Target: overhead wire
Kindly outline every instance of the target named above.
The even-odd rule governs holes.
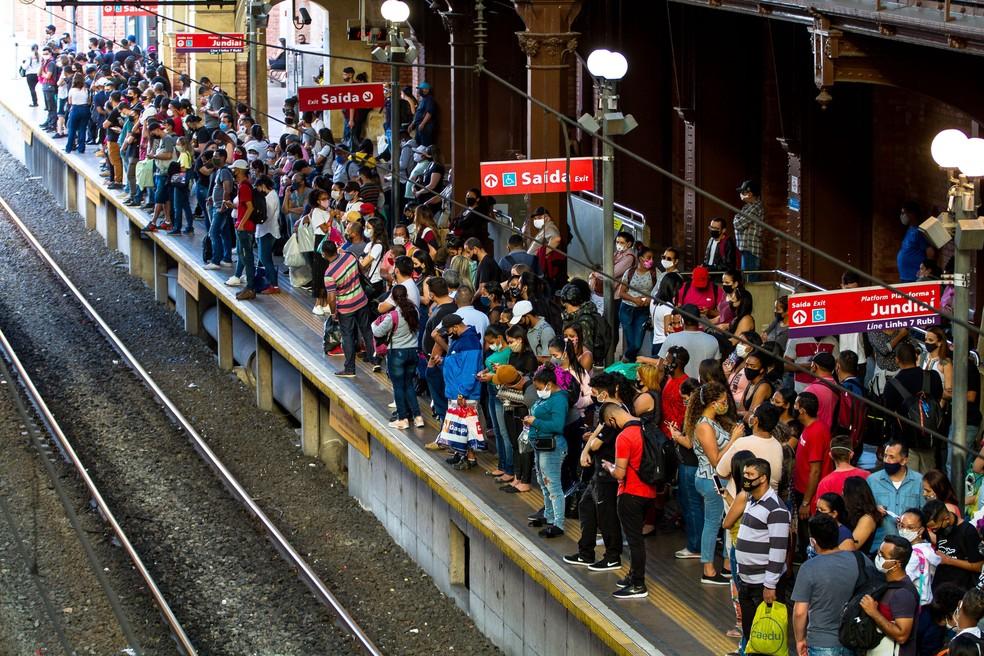
[[[926,429],[920,424],[872,399],[857,393],[835,381],[824,380],[824,384],[840,393],[845,394],[863,403],[868,407],[876,410],[884,416],[893,418],[902,423],[923,431],[934,438],[947,443],[970,454],[974,454],[972,448],[957,443],[939,432]],[[778,359],[774,354],[760,346],[746,340],[739,335],[722,328],[699,314],[694,316],[671,303],[667,302],[662,304],[673,308],[675,312],[685,318],[691,319],[706,329],[712,334],[719,333],[751,348],[753,352],[766,356],[771,361]],[[493,217],[477,211],[451,198],[445,200],[451,205],[470,212],[491,224],[497,225],[525,237],[523,230],[510,223],[505,223]],[[596,275],[611,281],[613,285],[624,285],[627,289],[652,300],[653,290],[635,287],[604,272],[595,271]],[[781,360],[777,363],[784,366],[787,370],[806,374],[815,377],[809,368],[798,363],[785,360]],[[419,190],[428,189],[426,185],[404,177],[398,169],[394,176],[402,183],[408,183]],[[591,269],[593,265],[575,258],[558,248],[553,250],[563,253],[567,260],[586,268]],[[392,162],[388,165],[378,162],[377,167],[394,175]],[[333,146],[350,155],[355,154],[338,143]],[[251,109],[257,109],[230,95],[229,98]],[[928,304],[922,303],[941,317],[946,315]],[[284,121],[258,110],[262,113],[285,125]],[[570,195],[570,177],[568,174],[567,187],[567,194]],[[103,36],[80,25],[84,31]],[[536,101],[538,105],[545,107],[550,111],[548,106]],[[564,116],[560,115],[565,121],[574,123]],[[169,70],[175,70],[165,66]],[[715,198],[709,194],[709,198]]]

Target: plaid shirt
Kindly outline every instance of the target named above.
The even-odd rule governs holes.
[[[764,221],[764,210],[761,200],[757,200],[753,203],[746,203],[740,212],[736,214],[733,221],[735,237],[739,251],[748,252],[758,257],[762,257],[762,227],[756,221]]]

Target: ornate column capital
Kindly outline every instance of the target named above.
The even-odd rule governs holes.
[[[563,55],[576,49],[579,32],[549,33],[540,33],[524,31],[516,33],[521,50],[531,59],[544,57],[558,61]]]

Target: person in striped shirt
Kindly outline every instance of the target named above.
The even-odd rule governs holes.
[[[747,642],[757,607],[763,601],[770,604],[783,598],[780,581],[784,573],[790,528],[790,514],[785,505],[770,485],[771,467],[767,460],[756,458],[749,462],[743,469],[742,492],[738,495],[724,522],[724,528],[730,528],[741,516],[741,521],[735,547],[739,584],[738,596],[741,610],[743,642]]]
[[[329,239],[324,239],[320,246],[320,253],[328,263],[324,278],[329,314],[339,322],[342,338],[342,348],[345,360],[342,371],[336,372],[337,377],[355,377],[355,356],[360,335],[365,346],[366,360],[372,364],[375,372],[381,368],[375,353],[374,341],[370,328],[368,300],[360,280],[358,262],[355,255],[339,250],[337,245]]]

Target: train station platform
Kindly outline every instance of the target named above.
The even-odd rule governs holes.
[[[312,298],[281,280],[284,293],[243,302],[235,301],[236,288],[223,284],[231,271],[206,271],[200,258],[204,224],[196,221],[194,237],[141,232],[150,218],[145,211],[123,205],[123,196],[107,188],[92,145],[85,155],[64,153],[65,139],[55,139],[36,126],[44,119],[39,109],[29,107],[22,82],[7,82],[0,97],[0,142],[36,176],[41,176],[54,196],[85,219],[78,229],[98,230],[109,246],[128,256],[131,274],[141,277],[163,303],[171,303],[184,318],[187,331],[214,340],[220,368],[245,365],[255,380],[258,406],[271,410],[277,402],[300,418],[304,454],[324,460],[347,480],[348,490],[385,525],[393,538],[474,621],[479,629],[507,654],[660,654],[686,656],[721,655],[736,649],[737,640],[724,636],[735,620],[728,587],[700,585],[700,562],[674,559],[673,552],[684,545],[683,531],[661,532],[648,540],[647,600],[615,601],[610,594],[625,571],[597,573],[563,564],[562,555],[576,552],[578,521],[567,519],[565,536],[552,540],[540,539],[525,517],[543,504],[539,492],[505,495],[483,470],[495,468],[494,454],[479,454],[481,467],[458,473],[444,463],[444,454],[423,449],[439,430],[431,419],[422,430],[398,431],[388,426],[392,393],[388,378],[361,365],[356,379],[337,379],[341,358],[327,358],[322,351],[322,319],[311,313]],[[289,381],[291,402],[275,391]],[[243,330],[251,342],[243,346]]]

